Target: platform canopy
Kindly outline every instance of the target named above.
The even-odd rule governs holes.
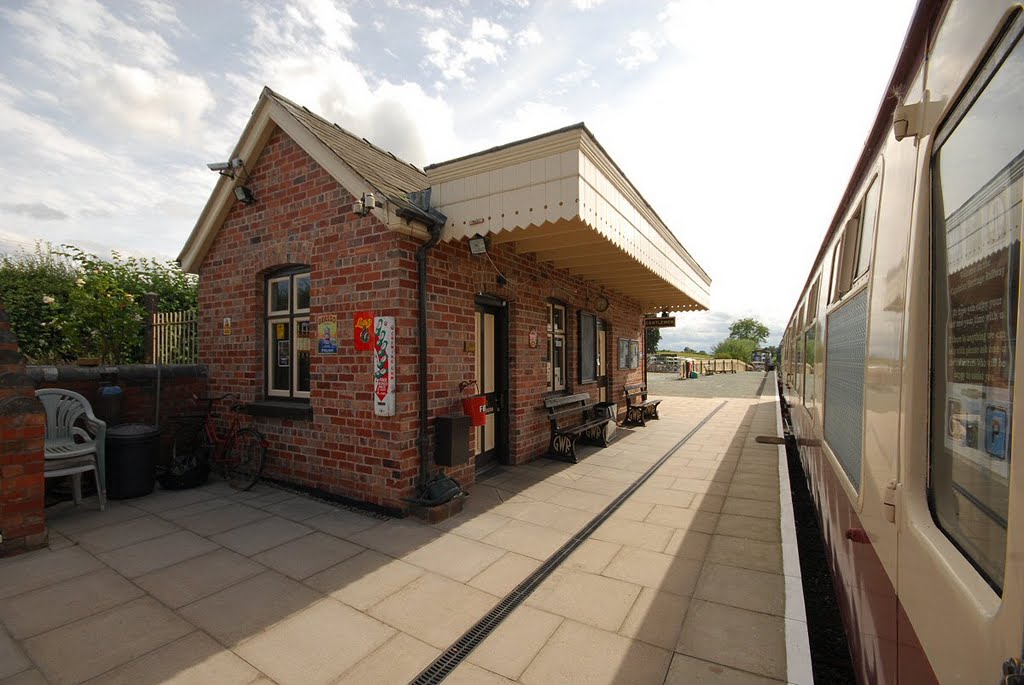
[[[533,254],[537,259],[617,291],[639,302],[645,311],[706,310],[709,305],[711,280],[582,123],[577,125],[424,168],[432,190],[430,203],[447,217],[441,240],[455,241],[480,235],[493,244],[511,243],[518,254]]]

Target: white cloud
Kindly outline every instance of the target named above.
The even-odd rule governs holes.
[[[638,30],[630,33],[627,40],[628,51],[620,50],[616,61],[628,71],[637,70],[641,65],[653,62],[657,59],[656,42],[652,35],[646,31]]]
[[[422,31],[422,42],[428,48],[427,61],[438,69],[446,80],[472,81],[470,73],[478,63],[496,65],[505,55],[505,44],[509,39],[509,32],[502,26],[479,17],[472,20],[468,38],[460,40],[445,27]]]
[[[532,46],[541,44],[543,41],[543,37],[539,30],[532,24],[516,34],[516,44],[520,46]]]
[[[586,11],[594,8],[602,4],[605,0],[572,0],[572,4],[577,10]]]

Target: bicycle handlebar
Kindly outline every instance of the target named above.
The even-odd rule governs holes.
[[[214,397],[215,396],[210,396],[200,397],[193,393],[192,396],[193,400],[198,401],[196,402],[202,401],[211,402],[220,401],[228,398],[232,398],[235,396],[231,393],[227,393],[223,395]]]

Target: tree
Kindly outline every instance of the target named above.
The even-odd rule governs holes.
[[[753,340],[733,338],[730,337],[720,342],[714,349],[714,358],[737,359],[747,363],[751,362],[752,354],[758,345]]]
[[[754,341],[755,348],[768,338],[770,332],[769,328],[754,318],[747,317],[736,321],[731,324],[729,338],[734,339],[741,339]]]
[[[645,347],[646,354],[652,354],[656,353],[661,339],[661,334],[660,329],[656,328],[646,328]]]

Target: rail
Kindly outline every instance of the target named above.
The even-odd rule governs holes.
[[[194,311],[179,311],[175,312],[155,312],[150,315],[151,338],[150,361],[156,364],[193,364],[198,362],[198,313]]]

